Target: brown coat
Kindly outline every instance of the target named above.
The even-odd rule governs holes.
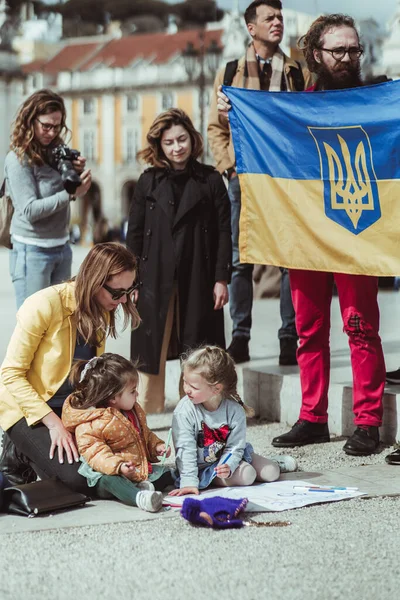
[[[235,157],[228,119],[219,115],[217,107],[217,93],[219,85],[222,85],[225,71],[225,64],[222,69],[217,73],[214,86],[210,107],[208,129],[208,139],[211,150],[215,160],[217,170],[221,173],[235,165]],[[285,55],[284,60],[284,68],[288,81],[288,86],[290,91],[295,91],[294,82],[291,73],[291,69],[299,69],[298,63]],[[245,55],[238,61],[238,67],[231,84],[234,87],[243,87],[243,83],[245,66]],[[307,69],[303,68],[303,73],[305,85],[305,89],[312,85],[312,77]]]
[[[134,408],[139,421],[142,437],[138,433],[135,428],[125,416],[117,409],[111,407],[105,408],[74,409],[70,404],[70,397],[68,397],[63,406],[62,421],[67,430],[75,434],[78,449],[81,455],[91,467],[95,471],[108,475],[118,475],[122,464],[132,461],[136,467],[136,472],[129,478],[138,482],[148,479],[148,462],[157,462],[156,445],[163,443],[147,426],[145,413],[137,403]]]

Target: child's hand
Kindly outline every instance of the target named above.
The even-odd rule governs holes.
[[[215,471],[218,478],[225,479],[229,477],[231,473],[231,471],[230,467],[226,464],[222,464],[215,467]]]
[[[126,477],[129,478],[135,471],[135,467],[134,463],[131,461],[129,462],[123,463],[120,468],[120,473]]]
[[[161,443],[156,446],[156,452],[158,456],[162,456],[165,453],[166,449],[165,443]],[[171,448],[169,445],[166,455],[166,457],[169,457],[171,453]]]
[[[184,488],[172,490],[168,495],[171,496],[181,496],[191,494],[199,495],[199,491],[197,487],[184,487]]]

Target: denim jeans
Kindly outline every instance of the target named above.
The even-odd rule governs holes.
[[[57,284],[69,279],[71,277],[72,251],[69,242],[60,246],[52,248],[44,248],[29,244],[13,241],[13,247],[10,253],[10,274],[14,287],[16,296],[17,310],[27,297],[38,291],[51,285]]]
[[[233,269],[230,287],[230,313],[233,324],[232,337],[240,336],[249,339],[252,322],[253,284],[252,277],[253,265],[245,263],[240,263],[239,252],[239,225],[241,202],[241,193],[238,177],[233,177],[229,183],[228,193],[231,204],[231,220],[233,255],[232,263]],[[295,314],[292,301],[289,278],[287,269],[281,269],[282,273],[280,295],[280,310],[282,325],[278,332],[278,339],[289,338],[297,339],[295,320]]]

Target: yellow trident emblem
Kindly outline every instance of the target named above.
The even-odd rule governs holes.
[[[331,206],[333,210],[344,210],[350,219],[355,229],[357,228],[359,220],[364,210],[375,210],[374,197],[367,166],[367,162],[364,142],[360,141],[356,150],[354,164],[356,176],[352,165],[350,150],[345,140],[337,134],[346,170],[346,174],[344,177],[342,163],[336,151],[327,143],[323,142],[324,147],[327,155],[329,171],[329,178],[331,182]]]

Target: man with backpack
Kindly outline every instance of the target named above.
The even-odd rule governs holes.
[[[234,151],[230,132],[229,121],[218,113],[217,102],[218,87],[222,84],[251,89],[275,91],[302,91],[311,85],[311,76],[299,63],[286,56],[279,47],[282,40],[284,29],[282,11],[282,4],[280,0],[254,0],[246,10],[244,16],[249,33],[252,38],[245,55],[238,60],[230,62],[217,73],[211,103],[208,128],[208,140],[215,159],[217,168],[229,181],[228,191],[231,203],[233,255],[233,270],[230,291],[230,312],[233,323],[232,342],[227,350],[237,364],[249,360],[249,345],[252,317],[253,289],[252,277],[253,265],[240,263],[238,243],[241,196],[239,181],[236,173]],[[280,350],[279,365],[296,365],[297,336],[294,310],[292,302],[288,273],[286,269],[282,269],[280,309],[282,322],[282,326],[279,330]]]

